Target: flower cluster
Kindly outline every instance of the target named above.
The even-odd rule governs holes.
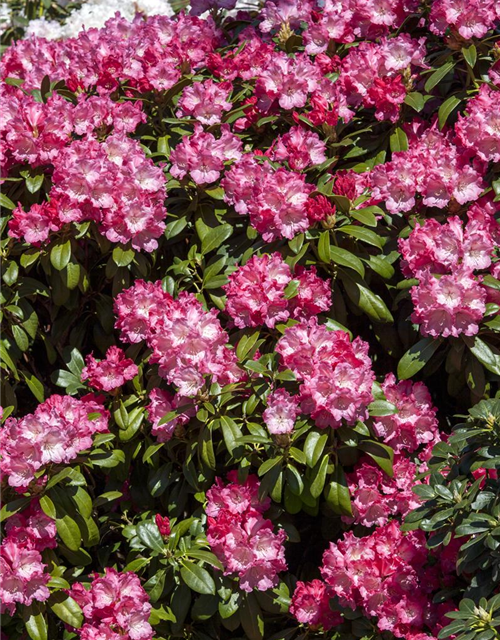
[[[362,42],[358,47],[352,48],[342,62],[340,69],[339,87],[346,99],[347,106],[355,108],[362,104],[368,108],[375,107],[375,117],[379,120],[389,120],[394,122],[399,118],[400,106],[404,101],[407,91],[406,87],[411,80],[406,70],[417,67],[424,67],[425,48],[423,40],[418,41],[405,34],[389,39],[383,39],[380,44]],[[349,120],[354,114],[346,114]],[[407,74],[403,77],[402,72]]]
[[[212,125],[220,123],[224,111],[229,111],[233,105],[228,100],[232,88],[230,82],[222,83],[216,83],[211,80],[207,80],[203,82],[196,82],[185,88],[182,95],[177,104],[178,109],[177,114],[180,118],[191,116],[204,125]]]
[[[138,13],[131,22],[120,16],[115,15],[107,21],[105,29],[80,32],[77,37],[53,41],[37,38],[19,40],[6,50],[1,63],[1,77],[24,79],[23,89],[30,90],[40,88],[43,78],[48,75],[52,81],[65,80],[69,90],[84,89],[97,85],[102,92],[113,92],[123,81],[143,92],[152,89],[165,90],[173,86],[181,76],[181,69],[196,69],[203,65],[219,42],[219,36],[213,20],[181,14],[174,19],[160,15],[151,16],[146,20]]]
[[[475,153],[483,160],[487,161],[500,162],[500,93],[491,89],[488,85],[484,84],[480,88],[478,95],[467,103],[467,116],[460,116],[455,128],[458,139],[463,146]],[[499,21],[500,19],[500,8],[499,10]]]
[[[444,225],[430,218],[422,226],[416,227],[407,240],[400,240],[400,248],[403,260],[402,267],[406,275],[419,278],[419,284],[412,288],[411,295],[415,308],[412,320],[421,325],[423,335],[442,336],[475,335],[486,308],[487,293],[482,286],[480,276],[475,275],[474,271],[486,269],[491,266],[498,233],[498,225],[487,207],[483,208],[476,204],[468,210],[468,223],[464,226],[458,217],[450,217]]]
[[[264,421],[270,433],[274,435],[279,435],[289,433],[293,430],[296,418],[299,412],[298,406],[299,402],[298,398],[290,395],[285,389],[277,389],[270,394],[267,398],[267,406],[262,415]]]
[[[471,164],[468,156],[462,148],[456,146],[451,140],[451,132],[445,133],[439,131],[436,125],[426,128],[422,123],[414,123],[408,131],[408,151],[394,152],[390,162],[377,165],[370,174],[372,196],[378,200],[383,200],[390,213],[408,212],[415,207],[417,194],[422,197],[422,202],[425,206],[444,208],[452,198],[462,205],[477,199],[485,188],[482,177],[484,171],[481,163]]]
[[[426,564],[427,553],[423,531],[403,533],[394,521],[378,529],[368,536],[359,539],[351,532],[347,532],[339,542],[331,543],[329,549],[324,553],[321,571],[324,580],[343,605],[353,609],[360,607],[367,616],[376,616],[379,631],[389,631],[396,637],[408,640],[419,640],[427,629],[436,634],[442,617],[441,608],[433,604],[430,595],[439,583],[439,570]]]
[[[326,145],[315,132],[310,132],[302,126],[291,127],[287,133],[277,138],[268,154],[272,160],[282,162],[286,161],[291,169],[295,171],[302,171],[312,165],[318,165],[326,161]]]
[[[108,349],[104,360],[98,361],[91,355],[87,356],[86,361],[86,365],[82,370],[81,378],[83,381],[88,380],[88,384],[95,389],[103,391],[111,391],[122,386],[125,382],[134,378],[138,372],[138,368],[131,359],[125,357],[124,351],[118,347],[113,346]]]
[[[166,391],[155,388],[149,394],[150,403],[147,408],[148,412],[148,419],[153,425],[151,433],[157,438],[158,442],[165,442],[171,439],[175,432],[176,428],[185,424],[195,415],[196,409],[189,401],[178,394],[173,395]],[[170,420],[162,424],[159,423],[165,416],[174,411],[178,414]]]
[[[396,406],[397,413],[391,415],[379,417],[374,421],[373,427],[376,434],[397,453],[404,452],[410,453],[416,451],[420,446],[436,442],[438,438],[438,422],[436,416],[437,411],[433,404],[428,388],[421,382],[412,383],[408,380],[397,382],[394,374],[388,374],[382,386],[386,399]]]
[[[290,608],[290,612],[300,623],[309,625],[313,627],[321,627],[326,631],[342,623],[342,619],[341,614],[330,609],[329,602],[333,595],[333,590],[320,580],[316,579],[306,583],[298,580],[292,598]]]
[[[60,230],[67,222],[95,221],[104,235],[112,242],[132,243],[134,248],[150,251],[158,247],[157,239],[165,228],[166,211],[163,203],[165,196],[165,178],[161,170],[146,158],[138,143],[122,133],[109,136],[102,144],[90,136],[61,149],[52,161],[54,166],[53,185],[50,195],[50,202],[34,206],[25,213],[19,204],[14,212],[9,231],[10,236],[38,243],[47,241],[50,231]]]
[[[117,296],[115,303],[117,318],[116,327],[121,329],[123,341],[138,342],[144,339],[152,350],[151,363],[158,363],[160,375],[179,388],[180,396],[194,397],[205,383],[203,375],[211,375],[214,380],[224,384],[237,381],[242,375],[236,364],[236,355],[227,347],[228,335],[221,327],[216,308],[206,312],[193,294],[182,291],[177,299],[162,290],[161,281],[154,284],[138,280],[134,285]]]
[[[85,619],[85,624],[77,632],[81,640],[151,640],[154,632],[148,621],[151,609],[148,596],[146,592],[141,585],[138,576],[132,572],[121,573],[112,568],[107,567],[102,578],[96,574],[88,591],[82,583],[73,583],[70,594],[82,609]]]
[[[243,266],[229,276],[229,282],[224,288],[227,295],[226,311],[233,318],[235,325],[240,328],[264,325],[273,328],[277,322],[286,322],[289,317],[299,320],[305,320],[324,311],[328,311],[331,305],[330,281],[319,278],[314,267],[308,269],[296,267],[294,274],[279,252],[270,255],[254,256]],[[293,297],[287,296],[287,288],[293,282],[297,284]]]
[[[372,400],[372,384],[375,378],[368,353],[368,344],[358,337],[351,342],[347,333],[340,331],[330,331],[323,325],[318,325],[316,318],[312,318],[307,322],[303,322],[287,329],[276,345],[276,351],[282,356],[285,367],[290,368],[301,382],[300,391],[301,410],[311,416],[319,427],[324,428],[328,426],[335,428],[340,427],[344,419],[349,425],[368,417],[367,406]]]
[[[471,273],[464,269],[459,269],[450,275],[444,275],[437,279],[429,271],[421,272],[419,285],[412,288],[411,296],[414,307],[414,311],[411,317],[412,321],[420,325],[420,331],[425,336],[457,337],[462,333],[467,336],[474,336],[479,330],[478,324],[485,314],[486,294]]]
[[[48,464],[64,464],[70,462],[82,451],[90,448],[92,444],[92,435],[108,430],[108,412],[103,406],[101,399],[90,394],[79,399],[68,396],[52,395],[44,402],[38,406],[34,413],[19,419],[8,418],[0,431],[0,470],[2,477],[6,477],[10,486],[26,490],[35,478],[35,473]]]
[[[472,0],[466,3],[461,0],[435,0],[432,4],[430,16],[430,30],[436,34],[443,34],[450,28],[452,32],[456,32],[466,40],[470,40],[474,37],[481,38],[491,29],[500,23],[500,8],[494,0]]]
[[[199,185],[209,184],[218,180],[227,162],[240,159],[242,143],[240,139],[229,131],[229,125],[223,125],[221,137],[216,139],[213,134],[205,132],[200,124],[194,127],[194,132],[190,137],[185,136],[172,152],[170,158],[172,165],[170,169],[171,174],[177,178],[182,179],[188,174],[195,183]]]
[[[7,521],[6,530],[7,534],[3,539],[0,549],[0,613],[8,612],[12,616],[15,611],[17,603],[29,606],[34,601],[42,602],[48,599],[50,594],[46,585],[50,578],[50,574],[44,571],[47,565],[43,563],[41,553],[45,548],[54,548],[56,544],[56,529],[55,522],[46,516],[41,510],[38,501],[33,501],[27,509]]]
[[[30,21],[26,30],[26,36],[35,36],[49,40],[73,37],[83,30],[95,29],[104,27],[107,21],[115,17],[117,12],[128,21],[132,21],[138,12],[146,16],[160,15],[173,16],[173,10],[171,4],[166,0],[86,0],[79,8],[72,11],[62,24],[55,20],[49,20],[44,17],[36,19]],[[60,4],[66,4],[66,0],[59,0]]]
[[[391,478],[369,459],[364,458],[357,464],[352,473],[346,474],[352,501],[353,518],[344,515],[343,520],[350,523],[362,524],[367,527],[386,525],[391,516],[403,516],[420,505],[420,500],[412,491],[413,486],[419,484],[415,479],[417,470],[416,465],[400,454],[394,458],[393,469],[393,477]]]
[[[382,3],[372,0],[360,4],[354,0],[342,0],[341,2],[329,1],[325,3],[325,15],[319,22],[318,32],[314,29],[314,25],[310,27],[309,41],[317,40],[319,34],[320,42],[324,41],[324,36],[328,33],[329,39],[342,42],[351,42],[356,38],[373,39],[388,32],[392,29],[397,29],[404,21],[408,15],[417,9],[418,3],[414,0],[386,0]]]
[[[207,537],[212,549],[224,566],[224,574],[230,576],[238,576],[240,589],[250,592],[254,589],[264,591],[277,585],[279,572],[286,570],[287,566],[284,555],[283,543],[286,537],[284,529],[274,533],[272,521],[263,518],[263,513],[269,508],[270,502],[269,498],[260,503],[258,496],[259,483],[256,476],[249,476],[243,484],[238,482],[237,472],[230,472],[228,476],[229,484],[225,485],[221,479],[217,478],[216,483],[206,494],[207,500],[206,512],[208,517]]]
[[[264,240],[268,242],[282,238],[292,239],[296,234],[307,230],[310,225],[305,206],[314,186],[305,182],[304,176],[281,167],[274,170],[268,162],[258,162],[252,154],[245,154],[240,161],[234,164],[221,181],[221,185],[224,189],[224,200],[233,205],[240,215],[249,215],[251,225],[261,233]]]

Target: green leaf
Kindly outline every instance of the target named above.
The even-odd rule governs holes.
[[[164,551],[165,545],[160,533],[156,524],[152,522],[140,522],[136,528],[137,534],[142,543],[149,548],[158,553],[162,553]]]
[[[23,377],[30,390],[38,401],[38,402],[42,403],[44,400],[44,388],[42,384],[34,374],[26,374],[25,372],[21,372]]]
[[[375,205],[369,207],[358,209],[353,209],[349,212],[351,217],[365,225],[372,227],[377,227],[377,219],[375,213],[382,215],[384,214],[383,210],[379,207]]]
[[[16,205],[4,194],[0,194],[0,206],[9,210],[13,210],[14,209]]]
[[[326,230],[321,233],[320,238],[318,244],[318,253],[320,258],[324,263],[329,264],[330,262],[330,231]]]
[[[39,603],[33,603],[32,605],[24,607],[23,616],[26,629],[31,640],[47,640],[48,636],[48,628],[44,610]]]
[[[254,593],[247,593],[243,597],[240,613],[241,624],[248,640],[263,640],[264,636],[264,621],[261,609]]]
[[[205,427],[201,430],[200,434],[199,443],[201,451],[201,458],[210,470],[215,470],[216,466],[216,462],[214,448],[212,438],[212,433],[210,428]]]
[[[232,225],[226,223],[214,228],[210,228],[208,232],[203,236],[201,244],[201,251],[204,255],[217,248],[227,239],[232,235],[233,231]]]
[[[348,250],[334,246],[330,246],[330,261],[336,264],[353,269],[356,272],[362,277],[364,277],[365,273],[364,265],[360,259]]]
[[[455,62],[449,61],[443,65],[436,70],[430,75],[425,83],[424,87],[426,92],[430,92],[455,66]]]
[[[495,353],[488,344],[476,336],[472,339],[469,338],[465,339],[466,343],[469,347],[470,350],[486,369],[497,375],[500,375],[500,356]]]
[[[167,240],[169,240],[175,237],[181,233],[187,225],[188,222],[187,217],[182,217],[167,224],[165,230],[164,234]]]
[[[17,513],[30,503],[30,498],[18,498],[7,503],[2,506],[0,513],[0,523]]]
[[[319,497],[323,490],[325,483],[326,479],[327,467],[329,462],[329,458],[328,454],[325,454],[321,461],[317,463],[312,472],[312,478],[311,483],[309,488],[311,495],[315,498]]]
[[[406,134],[401,127],[397,127],[394,131],[390,136],[390,146],[391,152],[400,152],[408,150],[408,139]]]
[[[62,592],[57,592],[52,594],[49,603],[51,609],[62,621],[75,628],[80,628],[83,623],[83,614],[81,608],[73,598]]]
[[[78,551],[81,545],[82,538],[80,530],[76,522],[67,513],[61,517],[56,517],[56,523],[57,531],[63,542],[71,551]]]
[[[398,363],[397,373],[399,380],[405,380],[411,378],[427,364],[441,344],[442,340],[429,337],[425,337],[414,345],[406,352]]]
[[[352,516],[352,509],[349,489],[347,483],[344,471],[341,466],[337,464],[334,471],[333,478],[329,484],[325,488],[325,496],[327,503],[336,514],[341,515]]]
[[[19,270],[17,263],[14,261],[6,261],[4,264],[4,269],[2,274],[2,278],[7,286],[12,286],[17,281]]]
[[[461,99],[460,99],[455,96],[451,96],[443,102],[440,107],[438,113],[438,117],[439,127],[441,131],[444,127],[449,116],[456,107],[461,103]]]
[[[358,277],[344,272],[340,274],[347,294],[353,303],[365,312],[370,317],[377,322],[385,323],[394,322],[393,316],[380,296],[371,291],[365,281]]]
[[[16,325],[11,326],[12,333],[14,337],[15,342],[18,348],[23,352],[27,351],[29,347],[29,339],[27,333],[20,326]]]
[[[462,54],[464,58],[467,63],[472,69],[475,65],[477,60],[477,53],[476,46],[473,44],[468,47],[461,48]]]
[[[368,407],[369,415],[372,417],[380,417],[384,416],[393,415],[397,413],[397,407],[393,404],[386,400],[380,399],[378,400],[374,400]]]
[[[233,419],[227,416],[221,416],[220,421],[221,428],[225,444],[228,451],[230,455],[233,455],[233,451],[237,446],[237,439],[241,437],[242,433],[240,429],[236,423]]]
[[[320,458],[322,454],[328,439],[328,434],[321,434],[316,431],[311,431],[307,437],[304,446],[304,450],[307,466],[313,468]]]
[[[374,441],[366,440],[359,443],[359,448],[370,456],[380,467],[385,473],[391,477],[393,476],[393,461],[394,453],[392,448],[384,444]]]
[[[120,246],[116,246],[113,250],[112,256],[114,261],[117,266],[121,267],[125,267],[132,263],[134,259],[135,255],[135,251],[129,247],[128,249]]]
[[[425,105],[424,97],[421,93],[417,92],[411,92],[406,95],[404,102],[418,112],[422,111]]]
[[[286,300],[292,299],[294,297],[298,294],[299,290],[299,281],[294,279],[289,282],[285,289],[283,293]]]
[[[38,192],[42,185],[44,180],[44,174],[36,175],[31,175],[24,171],[20,173],[23,175],[24,173],[26,187],[28,191],[32,194]]]
[[[181,569],[181,576],[186,585],[194,591],[201,594],[215,594],[215,583],[208,571],[198,565],[188,561],[183,561],[183,565]]]
[[[67,266],[71,258],[71,243],[68,239],[66,242],[61,242],[54,245],[51,250],[50,255],[50,261],[52,265],[56,270],[61,271]]]
[[[344,233],[348,235],[380,249],[382,249],[383,245],[382,239],[378,234],[371,230],[360,226],[346,225],[339,228],[338,232]]]
[[[281,455],[270,459],[265,460],[260,466],[258,470],[258,476],[261,477],[263,476],[274,467],[280,463],[283,459]]]
[[[19,380],[18,372],[13,360],[12,360],[4,343],[0,341],[0,359],[11,371],[16,379]]]

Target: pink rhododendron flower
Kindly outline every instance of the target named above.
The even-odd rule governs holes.
[[[56,541],[56,523],[43,512],[37,499],[34,499],[26,509],[12,516],[6,521],[5,528],[8,538],[27,548],[33,548],[40,552],[47,548],[54,548],[57,546]]]
[[[196,412],[196,408],[192,405],[188,399],[184,398],[178,394],[174,396],[167,391],[156,388],[149,393],[150,403],[147,408],[148,412],[148,419],[153,425],[151,433],[157,438],[158,442],[166,442],[172,438],[178,425],[183,425],[189,422],[190,418],[194,416]],[[171,412],[180,408],[183,408],[182,412],[177,415],[172,419],[160,425],[161,419]]]
[[[259,482],[255,476],[249,476],[243,485],[237,482],[237,472],[231,472],[227,475],[230,483],[226,485],[217,477],[215,485],[206,493],[207,501],[206,511],[208,518],[207,539],[216,555],[224,566],[224,576],[239,576],[239,586],[243,591],[250,592],[254,589],[265,591],[277,585],[279,572],[287,570],[283,545],[286,535],[282,528],[275,534],[272,522],[261,515],[269,508],[269,498],[260,503],[258,496]]]
[[[105,359],[98,361],[91,355],[86,356],[86,366],[82,369],[81,378],[83,381],[88,380],[89,385],[98,390],[111,391],[125,384],[126,381],[130,380],[136,376],[138,372],[138,368],[131,359],[125,357],[125,353],[120,347],[112,346],[107,350]]]
[[[495,27],[500,21],[500,9],[497,3],[492,0],[472,0],[466,3],[461,0],[435,0],[432,5],[430,16],[430,30],[436,34],[443,34],[450,27],[464,39],[469,40],[474,37],[481,38],[491,29]]]
[[[452,272],[462,265],[466,270],[485,269],[490,266],[495,243],[487,224],[484,224],[484,214],[474,205],[468,211],[469,221],[464,229],[462,223],[459,218],[455,216],[448,218],[445,224],[440,224],[434,219],[426,220],[422,226],[417,226],[407,239],[400,239],[399,244],[403,258],[402,267],[405,274],[409,277],[417,276],[419,272],[428,269],[434,273],[442,273]]]
[[[2,478],[6,476],[9,486],[26,490],[35,478],[35,473],[48,464],[66,464],[72,460],[82,451],[91,447],[93,434],[107,431],[109,414],[104,408],[100,399],[90,394],[79,399],[68,396],[53,395],[39,405],[33,414],[29,414],[20,419],[8,418],[0,429],[0,471]]]
[[[50,579],[50,575],[44,571],[46,566],[43,562],[40,552],[35,549],[22,546],[16,541],[6,537],[3,541],[0,548],[0,612],[14,614],[17,603],[29,606],[34,601],[43,602],[49,598],[50,593],[46,585]]]
[[[437,442],[438,438],[438,422],[436,416],[437,410],[433,405],[431,396],[425,384],[421,382],[413,383],[407,379],[397,383],[394,374],[388,374],[382,386],[386,399],[398,408],[395,414],[376,418],[373,425],[375,433],[397,453],[405,451],[412,452],[416,450],[422,445]]]
[[[484,188],[482,177],[485,167],[470,164],[468,155],[464,151],[453,144],[450,133],[439,132],[435,125],[427,129],[423,126],[417,125],[409,134],[409,150],[393,153],[391,161],[376,166],[370,174],[369,179],[372,195],[378,201],[382,200],[390,213],[407,212],[416,206],[416,195],[422,196],[422,203],[427,206],[445,208],[453,197],[460,205],[478,199]]]
[[[306,204],[307,214],[312,225],[316,222],[330,219],[334,221],[335,219],[336,208],[334,204],[329,201],[324,195],[319,195],[314,197],[310,197]]]
[[[162,537],[166,538],[170,535],[171,531],[170,521],[168,517],[164,517],[157,513],[155,517],[155,522]]]
[[[414,306],[414,311],[411,317],[412,322],[421,325],[420,329],[423,335],[436,337],[441,336],[446,337],[450,336],[457,337],[462,333],[467,336],[475,335],[479,329],[478,325],[485,313],[486,293],[476,279],[463,269],[457,269],[453,275],[444,275],[437,279],[427,271],[419,274],[420,284],[411,288],[411,296]]]
[[[54,521],[42,512],[38,501],[35,500],[23,511],[11,517],[6,524],[6,535],[3,539],[0,549],[0,613],[8,612],[12,617],[18,603],[28,606],[34,601],[43,602],[49,598],[50,593],[46,585],[50,578],[50,574],[44,571],[47,565],[43,563],[41,553],[44,549],[56,547],[56,526]]]
[[[339,84],[334,86],[346,96],[347,106],[351,108],[356,108],[362,104],[366,107],[375,107],[375,117],[379,120],[389,120],[394,122],[398,119],[400,105],[404,102],[406,95],[406,89],[400,72],[411,67],[415,68],[425,66],[424,59],[425,55],[424,40],[417,41],[404,34],[390,39],[384,38],[380,44],[368,42],[363,42],[357,47],[353,47],[341,63]]]
[[[148,595],[141,585],[139,578],[135,573],[129,572],[121,573],[112,568],[107,567],[102,577],[96,576],[92,582],[88,591],[81,583],[73,583],[70,594],[81,607],[84,614],[85,622],[81,629],[76,630],[80,638],[91,640],[95,638],[107,640],[108,636],[103,634],[112,631],[118,638],[126,640],[153,640],[153,630],[148,621],[151,609]],[[109,637],[114,640],[115,635]]]
[[[326,631],[344,622],[339,612],[332,611],[329,606],[329,601],[333,594],[332,589],[320,580],[316,579],[306,583],[298,581],[292,597],[290,608],[290,612],[300,623],[309,625],[313,627],[320,626]]]
[[[304,181],[304,176],[279,167],[275,172],[267,162],[260,163],[248,153],[227,172],[221,183],[225,193],[224,198],[226,202],[233,204],[237,212],[242,215],[249,214],[251,225],[259,231],[267,243],[280,238],[292,239],[297,233],[306,231],[309,227],[306,205],[309,196],[314,187]]]
[[[115,308],[118,316],[116,326],[122,330],[122,339],[135,342],[145,339],[148,345],[153,351],[150,362],[159,364],[159,374],[170,382],[178,387],[180,396],[194,397],[205,383],[204,375],[211,375],[215,381],[219,381],[223,384],[239,380],[242,376],[242,372],[237,366],[235,353],[227,347],[228,335],[221,327],[216,308],[206,313],[200,303],[192,293],[181,292],[177,300],[162,290],[160,282],[153,284],[138,279],[134,285],[117,296],[115,303]]]
[[[312,165],[317,165],[326,161],[326,146],[316,133],[308,131],[302,127],[293,127],[284,135],[279,137],[273,145],[270,156],[272,160],[282,161],[287,161],[290,168],[296,171],[301,171]]]
[[[178,109],[177,116],[181,118],[187,116],[191,116],[203,124],[208,125],[212,125],[220,123],[224,111],[229,111],[232,107],[232,103],[228,101],[229,96],[232,88],[230,83],[216,83],[211,80],[207,80],[203,82],[196,82],[185,88],[177,105]]]
[[[126,243],[130,241],[134,248],[150,251],[158,247],[157,239],[164,231],[166,211],[163,203],[166,183],[162,170],[146,158],[138,143],[122,134],[112,134],[102,144],[90,138],[74,142],[61,153],[54,162],[53,189],[50,194],[59,199],[68,198],[77,210],[83,211],[79,218],[97,220],[102,231],[110,241]]]
[[[368,344],[357,337],[351,344],[348,334],[342,331],[330,331],[323,325],[318,325],[316,317],[286,329],[284,336],[277,343],[276,350],[282,357],[284,366],[290,368],[301,382],[300,391],[301,411],[310,415],[318,426],[322,428],[329,426],[335,428],[340,427],[344,419],[349,425],[367,417],[367,407],[373,398],[371,389],[374,377],[368,352]]]
[[[421,504],[421,500],[412,491],[412,487],[421,483],[415,479],[417,471],[416,465],[400,454],[394,457],[393,470],[393,478],[389,477],[373,462],[365,457],[356,465],[352,473],[346,475],[352,502],[353,517],[343,516],[344,522],[359,524],[368,527],[386,525],[391,516],[399,516],[403,518],[412,510],[417,508]]]
[[[36,246],[45,243],[48,239],[51,231],[59,231],[62,226],[57,210],[57,205],[55,201],[33,204],[28,211],[24,211],[20,203],[13,211],[11,220],[9,222],[9,236],[18,239],[23,239],[28,243]]]
[[[427,554],[425,535],[422,531],[413,531],[406,534],[402,533],[397,523],[393,522],[378,528],[369,536],[358,538],[351,532],[345,533],[342,540],[330,543],[329,549],[324,553],[321,571],[324,580],[343,605],[353,609],[360,607],[366,616],[376,616],[376,623],[380,631],[389,631],[396,637],[405,639],[426,631],[437,634],[444,612],[440,612],[439,605],[432,604],[432,592],[439,584],[441,569],[426,564]]]
[[[224,168],[224,163],[231,160],[239,160],[241,156],[241,150],[242,144],[240,139],[229,131],[229,125],[221,125],[222,135],[218,140],[210,133],[205,133],[200,125],[196,125],[193,134],[189,137],[185,136],[171,153],[170,158],[172,165],[170,169],[171,174],[180,179],[189,174],[192,180],[199,185],[212,183],[218,180]]]
[[[254,327],[264,324],[272,329],[277,322],[285,322],[290,317],[306,319],[330,308],[330,281],[320,279],[316,274],[315,268],[307,269],[296,267],[294,274],[278,252],[271,255],[254,256],[243,266],[229,276],[229,283],[223,287],[227,295],[226,310],[233,319],[236,326],[241,328],[249,326]],[[294,279],[297,284],[297,294],[290,298],[286,296],[286,288]]]
[[[294,59],[283,54],[277,53],[272,57],[267,66],[258,76],[256,86],[256,92],[259,108],[263,111],[267,111],[275,100],[282,109],[289,110],[304,107],[307,101],[308,95],[316,90],[321,77],[320,73],[305,54],[297,54]]]
[[[475,153],[483,160],[487,161],[500,162],[500,93],[491,89],[486,83],[480,86],[478,95],[467,102],[467,116],[459,115],[459,119],[455,126],[457,137],[461,144]],[[498,18],[500,22],[500,8]]]
[[[263,419],[270,433],[275,435],[290,433],[293,429],[295,421],[299,412],[298,406],[299,402],[297,397],[291,396],[285,389],[278,389],[270,394],[267,398],[267,407],[263,413]]]
[[[149,16],[146,21],[142,16],[130,23],[124,18],[118,15],[107,21],[105,28],[81,31],[76,37],[53,41],[37,38],[16,41],[6,52],[1,65],[2,77],[21,78],[25,80],[23,88],[28,90],[40,88],[44,76],[49,76],[53,81],[64,80],[71,91],[98,86],[101,93],[112,93],[120,83],[125,82],[143,91],[148,91],[154,86],[159,90],[168,90],[180,77],[180,68],[195,69],[202,67],[219,43],[220,35],[213,20],[180,14],[173,19],[163,15]]]

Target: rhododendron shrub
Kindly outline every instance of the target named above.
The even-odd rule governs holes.
[[[234,640],[396,640],[490,640],[498,637],[500,416],[500,13],[495,0],[262,0],[162,0],[1,3],[0,122],[2,303],[0,429],[0,586],[2,637],[11,640]]]

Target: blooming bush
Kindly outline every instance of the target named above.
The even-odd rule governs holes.
[[[493,0],[325,0],[195,0],[190,4],[167,0],[59,2],[13,0],[0,8],[3,54],[0,66],[2,167],[2,289],[0,473],[1,499],[0,593],[3,637],[13,640],[230,640],[298,640],[320,638],[335,640],[493,640],[500,637],[499,548],[500,389],[500,10]]]

